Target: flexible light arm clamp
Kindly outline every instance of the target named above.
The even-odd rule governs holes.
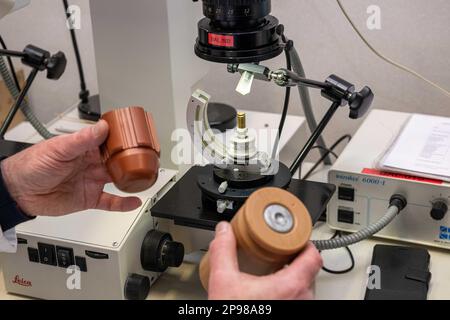
[[[0,56],[6,56],[20,58],[22,59],[22,63],[32,68],[24,87],[19,96],[11,108],[0,129],[0,138],[3,139],[13,119],[23,102],[31,86],[39,71],[47,71],[47,78],[51,80],[57,80],[61,77],[65,70],[67,63],[64,53],[60,52],[52,55],[47,51],[29,44],[22,52],[0,49]]]
[[[374,97],[372,90],[366,86],[360,91],[356,93],[354,85],[335,75],[330,76],[323,82],[308,79],[301,77],[296,73],[286,69],[281,69],[273,71],[266,67],[258,64],[233,64],[228,66],[228,72],[233,73],[240,72],[238,73],[248,72],[252,73],[256,79],[267,81],[273,81],[278,85],[283,87],[290,86],[305,86],[321,90],[321,95],[333,103],[307,142],[294,161],[290,168],[292,176],[299,168],[332,118],[339,107],[349,105],[350,110],[349,117],[352,119],[358,119],[364,116],[367,112],[372,104]]]

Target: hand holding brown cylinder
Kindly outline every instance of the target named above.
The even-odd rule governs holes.
[[[119,190],[132,193],[141,192],[151,187],[157,180],[159,169],[160,148],[152,115],[140,107],[131,107],[127,108],[114,110],[103,115],[102,119],[108,123],[109,127],[109,136],[101,149],[103,160],[112,179],[115,185]]]
[[[276,188],[264,188],[253,193],[231,221],[231,225],[237,241],[239,269],[243,272],[260,276],[267,275],[275,272],[291,262],[302,250],[307,244],[310,238],[312,230],[312,221],[307,209],[299,199],[287,191]],[[200,264],[200,278],[204,288],[208,289],[209,274],[210,270],[209,263],[209,255],[207,252]]]

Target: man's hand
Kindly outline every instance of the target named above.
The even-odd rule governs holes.
[[[140,199],[135,197],[124,198],[108,194],[103,192],[104,185],[112,181],[101,160],[99,147],[107,138],[109,129],[107,123],[102,120],[94,126],[84,129],[77,133],[54,138],[31,147],[1,162],[3,178],[11,195],[23,212],[31,216],[58,216],[88,209],[97,209],[113,211],[128,211],[138,208],[141,204]]]
[[[230,224],[223,222],[217,226],[216,233],[216,237],[210,247],[210,262],[209,299],[232,300],[273,300],[296,299],[313,299],[314,297],[312,288],[315,277],[322,267],[322,260],[320,255],[316,248],[310,243],[294,261],[287,267],[271,275],[259,277],[239,272],[237,256],[236,240]]]

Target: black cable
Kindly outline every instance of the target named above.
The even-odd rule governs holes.
[[[314,165],[307,173],[303,178],[303,180],[305,180],[309,178],[314,172],[317,168],[324,160],[327,156],[333,152],[343,141],[347,139],[350,141],[352,138],[352,136],[347,134],[338,139],[330,148]]]
[[[7,61],[15,84],[19,92],[20,90],[21,92],[20,84],[17,77],[15,68],[12,60],[11,57],[7,56]],[[0,43],[2,47],[4,50],[8,50],[6,43],[5,43],[3,38],[0,34]]]
[[[84,103],[88,102],[88,96],[89,94],[87,90],[86,85],[83,67],[76,36],[74,28],[70,27],[70,33],[75,54],[78,69],[80,80],[80,85],[81,89],[80,96],[82,100],[83,104]],[[69,7],[68,1],[67,0],[63,0],[63,2],[67,19],[71,19],[71,15],[68,11]]]
[[[332,151],[329,149],[325,147],[318,145],[317,145],[313,147],[312,150],[314,149],[318,149],[322,150],[326,152],[329,152],[329,154],[333,155],[337,160],[338,156],[334,151]]]
[[[355,261],[354,256],[352,252],[349,247],[345,247],[346,250],[349,256],[351,263],[350,267],[346,269],[342,270],[333,270],[329,269],[324,266],[323,265],[322,270],[328,273],[336,275],[344,274],[349,272],[353,270],[355,266]],[[340,231],[336,231],[334,235],[333,235],[331,239],[333,239],[337,237],[337,236],[341,236],[341,232]]]
[[[275,145],[273,147],[272,154],[272,158],[274,159],[276,155],[281,138],[281,134],[283,133],[284,125],[286,122],[286,120],[289,108],[289,104],[291,97],[291,89],[290,87],[286,87],[286,92],[284,96],[283,110],[281,114],[280,124],[278,125],[278,129],[277,136],[275,141]],[[286,64],[290,65],[290,58],[288,53],[286,53],[286,59],[288,63]]]
[[[288,112],[290,100],[291,89],[292,88],[288,87],[286,89],[284,102],[281,120],[279,125],[278,132],[278,136],[281,137],[282,131],[283,131],[285,122]],[[290,49],[286,49],[285,51],[286,55],[286,62],[287,68],[289,71],[292,67],[291,66],[291,61],[290,56],[288,50]]]
[[[289,106],[290,101],[291,89],[290,87],[286,87],[284,102],[283,109],[280,121],[278,128],[277,136],[275,142],[272,153],[272,158],[275,158],[276,154],[284,127],[288,112]],[[286,66],[288,70],[292,70],[291,60],[289,51],[291,47],[291,42],[287,41],[285,50],[286,62]]]

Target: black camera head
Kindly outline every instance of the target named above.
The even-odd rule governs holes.
[[[202,0],[203,4],[203,13],[205,17],[198,24],[198,36],[195,48],[196,55],[205,60],[214,62],[225,63],[250,63],[259,62],[273,58],[279,55],[283,52],[283,45],[280,25],[278,19],[270,15],[271,9],[271,0]]]

